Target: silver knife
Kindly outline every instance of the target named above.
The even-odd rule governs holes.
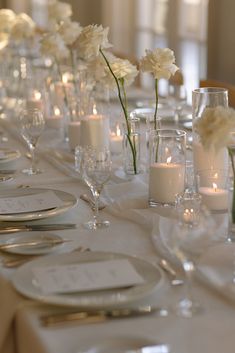
[[[0,234],[11,233],[19,232],[24,231],[40,231],[55,230],[59,230],[72,229],[76,228],[76,224],[72,224],[68,223],[66,224],[49,224],[35,225],[37,224],[29,225],[24,224],[8,225],[0,225]]]
[[[150,314],[156,314],[160,316],[167,316],[169,312],[165,309],[156,307],[146,306],[142,306],[144,307],[132,308],[109,309],[105,310],[85,311],[68,312],[66,313],[54,314],[42,315],[40,318],[41,324],[44,326],[52,326],[57,324],[66,323],[70,323],[74,321],[79,324],[101,323],[112,319],[118,319],[136,317],[142,316]]]

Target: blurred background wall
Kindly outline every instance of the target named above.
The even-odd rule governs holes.
[[[197,87],[201,78],[217,79],[235,84],[235,42],[234,29],[235,0],[230,0],[63,0],[73,5],[73,17],[84,26],[92,23],[102,24],[110,28],[110,40],[113,44],[115,52],[131,58],[140,58],[144,53],[145,49],[152,49],[158,46],[162,47],[167,46],[175,51],[177,65],[182,69],[188,91]],[[0,7],[10,7],[17,12],[25,11],[29,13],[40,26],[46,26],[46,11],[48,0],[0,0]]]

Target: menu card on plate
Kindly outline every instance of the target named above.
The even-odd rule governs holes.
[[[0,215],[7,214],[11,214],[31,212],[43,210],[47,210],[55,208],[63,205],[63,201],[51,190],[41,193],[28,195],[11,197],[0,198]]]
[[[117,259],[113,260],[110,260],[73,264],[49,266],[37,267],[32,270],[35,277],[37,284],[43,293],[47,294],[54,293],[69,293],[116,288],[120,288],[140,284],[144,282],[144,280],[138,273],[132,264],[126,259]]]

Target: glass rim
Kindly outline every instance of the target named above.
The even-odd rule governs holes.
[[[150,130],[150,134],[152,135],[156,135],[162,137],[183,137],[187,135],[186,131],[179,129],[171,129],[167,128],[166,130],[165,128],[163,129]],[[175,134],[172,133],[175,132]]]
[[[228,93],[228,89],[223,87],[199,87],[201,88],[197,88],[192,91],[194,95],[195,94],[205,94],[205,93],[209,95],[211,94],[220,93]]]

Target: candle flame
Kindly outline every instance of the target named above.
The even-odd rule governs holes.
[[[218,173],[215,173],[214,175],[214,179],[215,177],[217,180],[218,176]]]
[[[94,102],[93,109],[93,114],[96,115],[98,114],[97,107],[96,109],[96,105]]]
[[[217,184],[215,183],[213,183],[213,189],[216,193],[217,189]]]
[[[60,114],[60,109],[58,107],[54,107],[54,112],[55,116],[59,116]]]
[[[119,126],[119,124],[117,124],[116,129],[116,134],[117,136],[121,136],[121,130]]]
[[[62,76],[62,82],[65,84],[67,84],[69,80],[69,74],[68,73],[64,73]]]
[[[33,93],[33,96],[35,100],[40,100],[41,98],[41,93],[40,92],[35,90]]]
[[[167,160],[167,164],[171,163],[171,161],[172,157],[168,157]]]

